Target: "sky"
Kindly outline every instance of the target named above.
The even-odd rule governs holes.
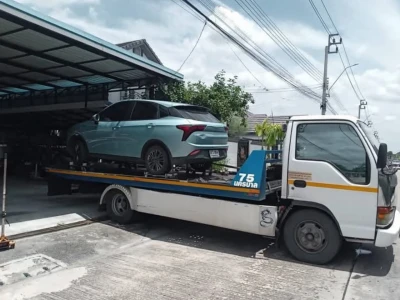
[[[390,150],[400,152],[400,140],[397,133],[400,126],[400,58],[398,54],[400,47],[400,0],[325,0],[324,2],[344,42],[350,62],[358,65],[352,68],[357,83],[368,104],[367,110],[361,110],[361,120],[368,118],[373,121],[373,129],[378,131],[381,142],[387,143]],[[18,1],[52,17],[88,32],[112,43],[118,43],[145,38],[166,67],[177,70],[193,48],[205,23],[187,12],[188,8],[179,0],[37,0],[18,0]],[[207,24],[195,49],[180,71],[187,81],[202,81],[211,84],[216,73],[223,69],[230,76],[237,75],[239,84],[247,91],[253,93],[255,104],[250,107],[250,112],[278,115],[302,115],[320,114],[320,105],[293,90],[273,91],[275,89],[285,89],[289,87],[285,82],[255,62],[236,46],[230,43]],[[328,40],[327,34],[316,15],[309,1],[305,0],[255,0],[286,36],[318,70],[323,71],[324,48]],[[304,84],[312,87],[319,94],[323,92],[317,87],[318,83],[307,74],[294,62],[282,50],[242,9],[235,0],[214,0],[216,10],[229,24],[241,29],[264,50]],[[357,116],[360,95],[356,96],[345,73],[338,80],[331,91],[330,103],[338,113]],[[344,69],[338,54],[329,54],[328,75],[331,85]],[[335,31],[324,9],[320,0],[313,0],[330,30]],[[211,19],[215,21],[215,16],[209,14]],[[199,7],[197,0],[191,1]],[[265,93],[264,88],[271,90]],[[339,99],[341,105],[334,99]],[[339,50],[344,54],[341,46]]]

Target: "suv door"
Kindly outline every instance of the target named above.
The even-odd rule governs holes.
[[[85,137],[90,153],[95,154],[116,156],[120,156],[116,141],[116,135],[121,121],[129,120],[133,105],[133,101],[120,101],[106,108],[98,114],[100,119],[97,125],[93,120],[93,127],[85,133]]]
[[[142,101],[134,101],[135,103],[132,113],[129,120],[120,122],[120,126],[116,135],[116,141],[119,152],[122,156],[134,158],[141,158],[142,149],[146,142],[152,139],[152,137],[156,124],[156,122],[159,117],[159,111],[158,104],[144,100]]]

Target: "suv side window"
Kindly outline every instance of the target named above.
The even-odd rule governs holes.
[[[110,122],[115,121],[124,121],[129,120],[130,116],[133,106],[134,102],[132,101],[122,101],[114,104],[108,107],[101,112],[99,113],[100,119],[100,121]]]
[[[158,118],[158,105],[155,104],[151,102],[141,101],[136,101],[136,103],[130,119],[135,121],[140,120],[153,120]]]
[[[329,163],[337,169],[351,182],[357,184],[368,184],[370,179],[369,176],[369,160],[364,147],[360,139],[355,130],[351,125],[343,123],[330,124],[316,123],[302,124],[297,126],[296,149],[296,159],[301,160],[324,161]]]
[[[170,115],[168,108],[162,105],[159,105],[160,116],[158,117],[162,118],[167,117]]]

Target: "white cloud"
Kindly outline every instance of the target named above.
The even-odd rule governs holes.
[[[395,112],[400,111],[400,63],[398,59],[398,50],[400,46],[400,12],[399,5],[395,0],[369,1],[358,0],[350,1],[339,0],[341,9],[333,17],[342,34],[351,62],[360,64],[353,71],[363,95],[368,100],[368,111],[362,111],[362,117],[368,114],[372,119],[381,136],[393,151],[400,150],[396,127],[400,124]],[[193,47],[204,24],[170,1],[163,1],[162,7],[155,1],[141,2],[140,10],[150,13],[137,14],[133,18],[114,16],[115,22],[110,23],[99,16],[100,8],[103,3],[98,0],[19,0],[50,14],[53,17],[114,43],[146,38],[164,64],[172,69],[177,69]],[[225,69],[228,75],[238,75],[240,84],[248,87],[261,86],[246,69],[231,50],[233,49],[243,62],[260,81],[269,89],[288,87],[288,85],[271,73],[260,66],[235,46],[229,46],[224,38],[207,25],[198,46],[181,71],[187,80],[212,82],[215,74],[221,69]],[[263,49],[289,70],[294,76],[305,84],[315,86],[316,82],[309,77],[300,67],[295,65],[271,39],[249,18],[227,7],[217,7],[217,12],[228,20],[229,24],[241,29]],[[307,18],[302,22],[295,20],[288,21],[275,15],[276,23],[285,34],[316,67],[322,71],[324,47],[327,41],[327,36],[321,27],[314,27],[309,24]],[[320,112],[318,103],[305,98],[300,94],[289,90],[283,93],[260,93],[254,94],[256,102],[251,108],[252,112],[278,115],[301,114],[316,114]],[[359,103],[345,73],[332,88],[332,94],[342,102],[349,114],[357,115]],[[331,54],[329,58],[328,74],[331,85],[344,68],[337,54]],[[72,4],[86,4],[90,18],[78,16],[72,8]],[[334,98],[330,98],[330,102],[338,111],[343,113]],[[321,93],[320,89],[315,91]]]
[[[397,119],[397,116],[393,115],[389,115],[387,116],[386,116],[383,118],[387,121],[393,121]]]

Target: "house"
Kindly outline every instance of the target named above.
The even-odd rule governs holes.
[[[163,65],[161,61],[154,51],[150,46],[146,40],[147,39],[142,39],[138,40],[116,44],[118,46],[125,49],[138,55],[146,58],[161,65]]]
[[[241,137],[243,138],[247,138],[251,140],[254,140],[258,141],[262,139],[255,134],[255,128],[257,124],[261,124],[264,120],[268,120],[269,123],[277,124],[282,125],[287,123],[291,117],[292,116],[269,116],[269,117],[265,114],[256,114],[249,112],[247,112],[247,131],[245,135]]]
[[[265,114],[255,114],[248,111],[247,114],[247,128],[246,133],[238,137],[230,138],[228,144],[229,145],[228,150],[226,162],[227,165],[238,167],[238,144],[239,140],[248,140],[249,144],[249,154],[254,150],[259,150],[262,148],[261,137],[256,136],[255,128],[257,124],[261,124],[264,120],[268,120],[268,122],[282,125],[287,123],[292,116],[268,116]],[[281,149],[282,145],[277,145],[276,149]],[[234,169],[229,168],[229,171],[234,171]]]
[[[128,51],[136,54],[158,64],[163,65],[161,61],[154,51],[145,39],[136,40],[122,43],[116,45]],[[123,90],[110,90],[109,95],[109,102],[114,103],[121,100],[127,99],[138,98],[142,98],[143,94],[145,94],[150,92],[149,88],[141,88],[137,86],[132,87],[128,87]],[[149,98],[149,95],[146,96]]]

